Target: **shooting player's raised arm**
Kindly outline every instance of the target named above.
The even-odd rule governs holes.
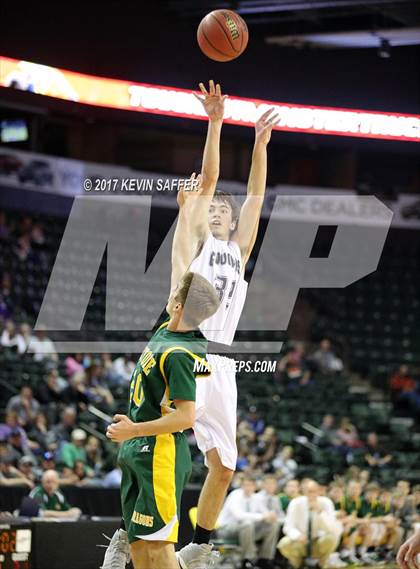
[[[191,182],[178,192],[177,200],[180,208],[172,249],[172,259],[171,292],[175,289],[181,277],[187,270],[201,245],[207,237],[209,232],[208,221],[208,210],[214,194],[219,177],[220,159],[220,138],[224,112],[224,102],[227,95],[222,95],[220,85],[210,80],[208,92],[203,83],[198,84],[202,95],[194,94],[203,106],[209,118],[207,134],[203,155],[202,170],[199,179],[192,178]]]
[[[241,209],[237,230],[233,238],[238,244],[241,250],[243,263],[244,267],[252,251],[256,239],[266,186],[267,170],[267,145],[270,140],[272,128],[278,120],[278,114],[272,114],[273,109],[268,109],[255,124],[255,142],[252,155],[252,161],[247,188],[247,197]]]

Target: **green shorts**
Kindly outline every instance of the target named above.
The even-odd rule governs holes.
[[[132,439],[124,442],[119,452],[118,463],[122,470],[121,495],[123,516],[130,543],[140,539],[156,541],[165,541],[177,543],[180,514],[180,507],[182,492],[190,477],[192,468],[191,456],[186,436],[182,433],[176,433]]]

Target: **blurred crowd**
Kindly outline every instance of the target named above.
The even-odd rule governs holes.
[[[267,474],[259,479],[248,473],[237,473],[233,482],[233,489],[226,499],[220,519],[219,537],[236,540],[244,569],[255,567],[265,569],[290,566],[294,568],[317,566],[323,569],[353,565],[372,566],[395,560],[396,553],[402,542],[420,528],[420,485],[412,488],[407,480],[399,480],[394,488],[386,488],[369,479],[369,471],[362,471],[352,468],[343,476],[335,478],[328,486],[307,478],[300,481],[291,477],[283,486],[275,474]]]

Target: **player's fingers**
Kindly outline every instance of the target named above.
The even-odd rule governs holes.
[[[221,96],[221,89],[220,84],[216,84],[216,94],[217,96]]]
[[[202,104],[203,100],[203,97],[202,97],[196,93],[194,91],[193,94]]]
[[[268,118],[270,114],[274,111],[274,107],[272,107],[267,110],[267,111],[262,114],[259,120],[265,122]]]
[[[210,96],[214,96],[215,94],[215,85],[213,80],[210,80],[209,83],[209,92]]]
[[[199,83],[199,87],[201,91],[204,95],[208,95],[208,93],[203,83],[201,83],[203,82]]]
[[[277,113],[271,117],[267,123],[267,126],[272,126],[278,123],[280,116],[281,115]]]
[[[113,418],[114,422],[119,423],[117,422],[124,421],[128,420],[128,417],[124,415],[119,414],[115,414]]]

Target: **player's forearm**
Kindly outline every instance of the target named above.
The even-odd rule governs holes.
[[[179,410],[174,411],[169,413],[156,420],[136,424],[136,436],[152,436],[177,432],[190,428],[193,426],[195,419],[195,413],[191,412],[187,413]]]
[[[264,196],[266,187],[267,173],[267,149],[266,145],[260,142],[256,142],[253,149],[251,168],[248,181],[247,192],[247,196]]]
[[[203,154],[202,171],[202,184],[203,190],[202,195],[213,195],[219,177],[220,163],[220,140],[222,124],[222,120],[214,120],[210,122],[209,120],[206,141]]]

